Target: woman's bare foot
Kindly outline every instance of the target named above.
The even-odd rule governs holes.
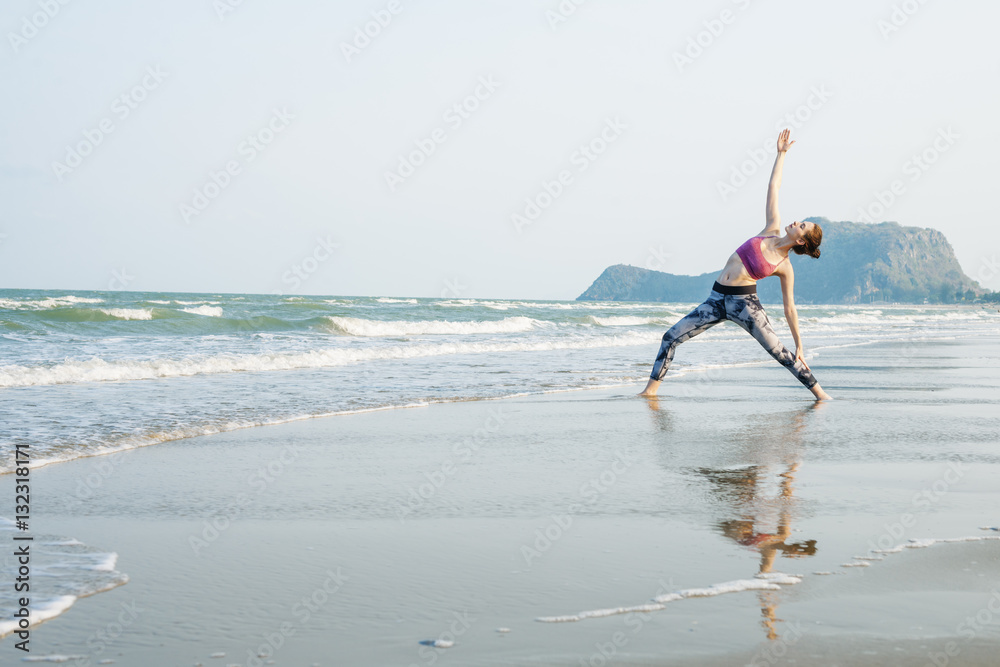
[[[831,396],[826,393],[818,383],[809,389],[818,401],[825,400],[833,400]]]
[[[647,384],[646,388],[637,396],[641,397],[652,398],[657,396],[657,389],[661,382],[651,379],[650,379]]]

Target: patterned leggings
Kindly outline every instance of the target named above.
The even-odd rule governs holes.
[[[800,382],[809,389],[818,382],[803,362],[795,359],[795,355],[780,342],[756,294],[738,295],[725,295],[713,290],[708,299],[679,321],[665,333],[650,376],[652,380],[662,381],[673,359],[676,347],[682,343],[727,319],[736,323],[753,336],[772,357],[793,373]]]

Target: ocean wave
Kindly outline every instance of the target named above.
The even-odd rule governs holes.
[[[239,372],[279,371],[339,366],[366,361],[400,359],[465,354],[490,354],[502,352],[531,352],[555,350],[650,345],[649,335],[627,334],[584,338],[566,338],[558,340],[533,342],[500,342],[486,343],[464,342],[386,346],[363,348],[329,348],[310,351],[261,354],[223,354],[176,359],[162,358],[143,360],[106,360],[96,357],[86,360],[75,360],[47,366],[30,366],[16,365],[0,366],[0,387],[17,387],[89,382],[145,380],[173,377]]]
[[[60,306],[55,308],[23,310],[14,317],[24,323],[35,322],[64,322],[68,323],[85,322],[106,322],[120,320],[149,320],[154,319],[158,316],[177,316],[177,311],[167,308],[132,308],[116,307],[98,308],[74,306]]]
[[[623,310],[652,309],[657,307],[648,303],[630,302],[536,302],[519,300],[509,301],[483,300],[469,298],[465,299],[454,298],[429,302],[429,306],[458,308],[465,307],[484,307],[498,309],[523,308],[528,309],[581,310]]]
[[[375,300],[379,303],[410,304],[416,304],[419,302],[414,298],[410,298],[404,299],[384,297],[380,297]]]
[[[431,306],[452,307],[468,307],[477,305],[476,299],[447,299],[445,300],[435,301],[431,302]]]
[[[512,308],[519,308],[528,304],[521,302],[471,299],[456,299],[458,300],[436,302],[432,305],[452,307],[478,307],[487,308],[493,310],[508,310]]]
[[[79,297],[71,295],[59,297],[47,297],[43,299],[25,300],[24,301],[13,299],[0,298],[0,309],[17,310],[41,310],[64,307],[82,303],[103,303],[103,299]]]
[[[322,315],[300,319],[292,317],[283,318],[249,313],[243,316],[233,313],[230,317],[226,317],[222,306],[201,305],[182,309],[162,306],[143,308],[62,308],[41,311],[23,311],[16,317],[0,321],[1,326],[11,329],[34,329],[52,327],[54,322],[63,323],[94,322],[105,323],[128,321],[137,321],[162,323],[170,321],[170,332],[207,335],[220,334],[232,332],[251,333],[262,331],[283,331],[296,330],[329,333],[329,323]],[[143,333],[153,336],[161,335],[165,329],[152,326],[145,329]],[[105,330],[90,330],[100,336]],[[61,324],[57,327],[66,331],[65,325]]]
[[[100,308],[99,311],[114,319],[127,320],[149,320],[153,319],[153,315],[152,310],[148,309],[126,308]]]
[[[459,321],[439,320],[387,321],[335,316],[326,316],[335,332],[354,336],[373,337],[440,334],[486,334],[526,332],[538,326],[552,326],[550,323],[526,317],[510,317],[495,321]]]
[[[181,309],[183,312],[210,317],[222,317],[223,313],[223,310],[221,306],[202,305],[191,308],[185,308]]]
[[[4,320],[0,320],[0,327],[5,329],[16,330],[25,330],[30,329],[26,325],[11,321]],[[12,336],[3,336],[13,340],[19,340],[19,338]]]
[[[602,326],[626,326],[661,325],[674,322],[675,315],[672,314],[664,317],[617,316],[601,317],[591,315],[587,316],[587,320],[592,323]]]
[[[812,312],[813,308],[799,306],[798,311],[800,321],[805,321],[813,323],[860,324],[877,324],[922,325],[928,322],[983,322],[992,320],[1000,323],[1000,314],[980,309],[964,309],[960,311],[942,312],[928,312],[922,311],[898,314],[884,312],[880,310],[870,311],[855,311],[847,312],[827,311],[816,314]]]
[[[931,329],[945,331],[961,328],[974,328],[989,331],[991,327],[1000,327],[1000,313],[971,310],[964,312],[941,313],[920,315],[911,313],[903,314],[864,315],[857,313],[819,313],[798,307],[798,322],[807,324],[811,331],[827,331],[850,330],[873,332],[889,332],[896,333],[905,329],[920,330]],[[770,319],[782,326],[786,326],[786,321],[779,307],[768,308]]]

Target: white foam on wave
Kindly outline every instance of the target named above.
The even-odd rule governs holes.
[[[549,303],[535,304],[517,304],[528,307],[547,308],[559,310],[571,310],[580,307],[575,304],[555,303]],[[582,307],[588,307],[587,305]]]
[[[223,310],[221,306],[202,305],[195,307],[181,309],[183,312],[210,317],[222,317],[223,313]]]
[[[92,563],[89,568],[96,571],[111,572],[115,571],[115,566],[117,562],[118,554],[111,552],[113,553],[97,554],[91,559]]]
[[[923,326],[930,322],[977,322],[1000,319],[997,314],[984,310],[965,309],[956,311],[933,313],[920,312],[911,314],[900,314],[884,313],[880,311],[868,311],[833,313],[825,313],[821,315],[802,314],[800,308],[800,320],[813,324],[855,325],[876,324],[881,327],[904,326]],[[783,320],[779,315],[774,319]]]
[[[802,582],[801,575],[790,575],[782,573],[764,573],[753,579],[743,579],[719,583],[708,587],[686,589],[653,597],[653,603],[638,605],[599,609],[580,612],[576,614],[558,616],[538,617],[536,621],[547,623],[575,622],[590,618],[598,618],[621,614],[658,611],[664,609],[666,604],[685,599],[711,597],[724,594],[756,590],[780,590],[782,585],[793,585]]]
[[[441,320],[387,321],[335,316],[325,316],[336,332],[357,336],[372,337],[415,335],[516,333],[528,331],[539,326],[552,326],[548,323],[522,316],[506,318],[494,321],[461,321]]]
[[[149,309],[123,308],[101,308],[100,311],[114,318],[124,320],[152,320],[152,311]]]
[[[29,609],[28,622],[30,627],[60,615],[70,608],[76,601],[78,597],[71,595],[63,595],[55,598],[40,600],[36,597],[32,599],[32,605]],[[19,625],[17,620],[0,620],[0,638],[7,636],[17,630]],[[11,610],[11,615],[16,611]]]
[[[104,299],[96,298],[90,298],[68,295],[60,297],[48,297],[41,299],[35,299],[21,300],[4,298],[0,300],[0,309],[17,310],[40,310],[72,306],[73,304],[94,303],[102,303]]]
[[[654,310],[661,305],[636,302],[547,302],[479,300],[470,298],[462,299],[457,298],[434,301],[429,304],[433,306],[457,308],[468,307],[484,307],[497,309],[524,308],[562,310]]]
[[[574,349],[590,349],[650,345],[649,336],[640,334],[623,334],[596,338],[568,338],[548,341],[475,343],[467,342],[414,344],[358,348],[331,348],[308,351],[265,354],[232,354],[204,355],[178,359],[159,358],[144,360],[106,360],[96,357],[86,360],[75,360],[47,366],[26,366],[16,365],[0,366],[0,387],[15,387],[87,382],[143,380],[219,373],[293,370],[330,367],[375,360],[388,360],[464,354],[491,354],[501,352],[531,352]]]
[[[96,356],[89,359],[42,365],[0,365],[0,388],[90,382],[142,380],[235,372],[283,371],[330,367],[373,361],[469,354],[473,355],[509,352],[538,352],[562,350],[648,346],[656,342],[647,335],[635,331],[595,336],[572,336],[534,341],[419,343],[358,348],[354,347],[325,348],[303,352],[282,352],[267,354],[241,354],[225,353],[195,356],[178,359],[158,358],[139,360],[106,360]],[[771,358],[762,358],[758,360],[690,366],[679,364],[670,374],[675,380],[687,372],[720,368],[749,366],[773,363]],[[866,340],[842,345],[819,345],[813,351],[870,344],[878,340]],[[695,345],[717,342],[710,332],[691,341]],[[912,338],[889,339],[908,342]],[[939,340],[933,337],[923,337],[927,340]]]
[[[504,311],[512,309],[530,308],[568,310],[576,308],[571,304],[559,304],[535,303],[520,301],[503,301],[468,299],[447,299],[433,302],[427,305],[448,308],[461,308],[476,307]]]
[[[404,299],[384,297],[381,297],[376,299],[377,302],[382,303],[393,303],[418,304],[417,300],[414,298],[410,298]]]
[[[429,305],[445,307],[467,307],[476,305],[476,301],[473,299],[448,299],[440,301],[434,301]]]
[[[518,308],[522,305],[531,305],[521,302],[467,299],[445,299],[447,300],[434,301],[430,305],[442,307],[480,307],[498,310],[507,310],[511,308]]]
[[[587,320],[594,324],[602,326],[638,326],[654,324],[660,324],[665,322],[664,318],[645,317],[633,316],[620,316],[600,317],[591,315],[587,317]]]

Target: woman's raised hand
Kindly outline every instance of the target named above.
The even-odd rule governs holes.
[[[790,129],[784,129],[779,135],[777,142],[777,150],[779,153],[786,152],[796,141],[789,141],[790,133]]]

